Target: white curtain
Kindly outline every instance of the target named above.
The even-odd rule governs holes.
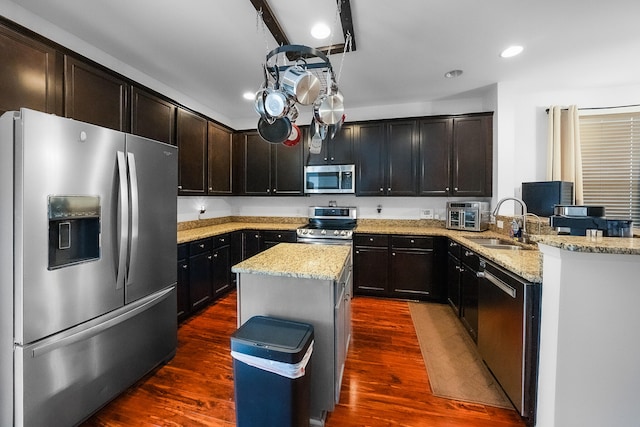
[[[568,109],[557,106],[550,106],[548,116],[548,138],[547,161],[547,180],[564,181],[569,181],[574,183],[575,204],[583,204],[582,168],[578,107],[572,104]]]

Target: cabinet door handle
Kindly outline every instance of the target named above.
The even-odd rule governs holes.
[[[331,157],[331,161],[334,161],[336,159],[333,157]]]
[[[219,241],[223,243],[225,242],[225,239],[224,238],[220,238]]]
[[[380,191],[380,192],[384,192],[384,190],[381,186]]]
[[[219,257],[218,256],[218,254],[216,253],[212,256],[215,258]]]
[[[326,157],[324,157],[324,161],[327,161],[329,159]]]
[[[277,191],[277,189],[273,189],[273,193],[276,193]]]
[[[448,192],[450,188],[449,187],[445,187],[445,191],[447,191]]]
[[[188,267],[188,265],[187,264],[183,264],[182,267],[183,269],[187,269]]]
[[[202,243],[200,244],[199,245],[200,248],[204,248],[206,246]]]
[[[212,260],[212,256],[211,255],[207,257],[209,260]]]
[[[469,257],[474,255],[474,253],[470,251],[465,251],[465,256]]]
[[[388,189],[389,193],[391,191],[391,187],[389,187]]]
[[[178,188],[180,190],[184,189],[183,188],[182,185],[179,185]]]
[[[458,187],[454,187],[454,191],[458,191]]]
[[[360,254],[359,250],[356,250],[356,254]]]
[[[266,189],[266,192],[269,193],[270,193],[270,189]]]
[[[454,242],[450,242],[449,245],[449,247],[457,247],[458,245],[458,244]]]
[[[394,252],[393,251],[392,256],[396,256],[396,253]]]
[[[210,186],[208,190],[210,191],[213,191],[213,188],[211,187]]]

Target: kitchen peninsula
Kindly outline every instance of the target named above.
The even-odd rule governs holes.
[[[537,425],[547,427],[572,425],[589,426],[615,425],[620,426],[637,425],[637,387],[640,382],[640,344],[637,339],[637,327],[640,322],[640,312],[637,308],[640,292],[638,281],[640,274],[640,238],[605,238],[593,241],[581,236],[541,236],[538,243],[544,261],[539,366]]]
[[[351,247],[343,245],[324,245],[281,243],[232,267],[232,272],[237,273],[238,327],[257,314],[313,324],[315,339],[311,362],[311,403],[310,414],[312,423],[322,425],[327,413],[333,410],[339,399],[343,369],[350,338],[351,322]]]

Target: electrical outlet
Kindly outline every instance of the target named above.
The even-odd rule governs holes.
[[[420,209],[420,218],[423,219],[433,219],[434,216],[433,211],[432,209]]]
[[[504,222],[501,220],[497,220],[496,226],[498,227],[496,228],[503,229],[504,227]]]

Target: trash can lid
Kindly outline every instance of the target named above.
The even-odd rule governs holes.
[[[263,316],[254,316],[233,333],[231,339],[231,347],[233,351],[273,360],[289,363],[296,363],[300,361],[313,340],[313,326],[309,324],[293,321]]]

